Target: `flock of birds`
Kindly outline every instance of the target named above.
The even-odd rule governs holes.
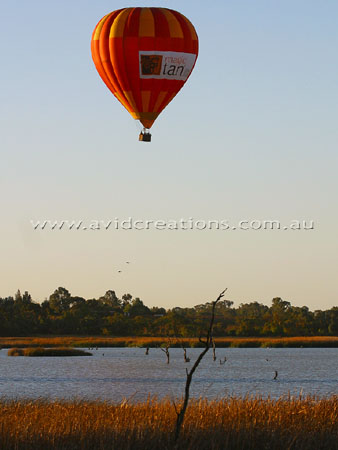
[[[117,273],[122,273],[122,270],[118,270]],[[130,264],[130,261],[126,261],[126,264]]]

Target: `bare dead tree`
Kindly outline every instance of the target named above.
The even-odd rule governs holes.
[[[215,362],[217,358],[216,355],[216,348],[215,341],[212,337],[212,341],[213,355],[213,361]]]
[[[187,355],[187,353],[186,344],[182,338],[177,336],[177,334],[175,334],[175,344],[179,344],[183,350],[184,362],[186,363],[190,362],[190,358]]]
[[[174,401],[174,406],[177,416],[176,426],[175,433],[175,444],[179,437],[185,414],[188,405],[190,393],[190,387],[192,380],[193,375],[203,358],[208,351],[211,345],[212,337],[212,333],[214,321],[215,313],[215,308],[217,304],[222,298],[227,289],[225,289],[218,297],[215,301],[212,302],[211,316],[208,330],[207,331],[206,339],[199,338],[199,340],[205,347],[196,360],[193,366],[189,372],[186,367],[186,378],[185,391],[183,403],[179,411],[178,410],[176,405]]]
[[[181,344],[184,354],[184,362],[186,362],[186,363],[190,362],[190,358],[188,357],[187,356],[187,351],[183,344]]]
[[[169,351],[170,345],[169,343],[166,343],[164,348],[162,347],[160,347],[161,350],[165,353],[166,353],[167,360],[167,364],[171,363],[170,362],[170,355]]]

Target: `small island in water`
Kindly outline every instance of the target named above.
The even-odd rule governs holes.
[[[38,347],[34,348],[11,348],[8,352],[8,356],[18,356],[41,357],[53,357],[59,356],[57,357],[74,356],[91,356],[92,354],[88,352],[82,350],[71,348],[47,348]]]

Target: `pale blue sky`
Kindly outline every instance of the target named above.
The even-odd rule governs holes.
[[[0,3],[0,50],[2,57],[0,104],[1,191],[0,296],[11,295],[19,288],[30,292],[35,300],[41,301],[60,285],[87,298],[101,296],[107,289],[115,289],[118,295],[128,292],[140,297],[148,305],[171,306],[191,306],[212,299],[225,287],[229,288],[228,297],[236,303],[255,301],[270,304],[272,297],[280,296],[295,305],[321,309],[337,306],[338,232],[337,196],[338,36],[338,5],[337,1],[265,0],[133,2],[133,6],[164,6],[179,10],[193,21],[200,38],[200,54],[195,70],[186,86],[154,124],[152,144],[139,143],[137,139],[139,127],[108,91],[97,74],[90,55],[91,32],[100,18],[112,10],[131,5],[120,1],[7,1]],[[116,217],[140,219],[227,219],[231,221],[274,218],[285,224],[294,219],[315,221],[315,231],[34,231],[29,220],[96,219],[110,220]]]

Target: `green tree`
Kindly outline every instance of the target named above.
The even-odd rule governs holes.
[[[108,290],[103,296],[99,298],[99,301],[106,305],[108,305],[112,308],[117,309],[121,308],[122,304],[121,300],[117,297],[115,291],[111,290]]]
[[[71,302],[71,295],[68,290],[62,287],[59,287],[59,288],[55,290],[53,294],[49,297],[49,308],[56,313],[62,313],[68,310],[69,310]]]
[[[128,315],[132,317],[138,316],[149,315],[151,314],[150,309],[142,303],[144,302],[138,298],[136,298],[133,300],[124,307],[124,312]]]

